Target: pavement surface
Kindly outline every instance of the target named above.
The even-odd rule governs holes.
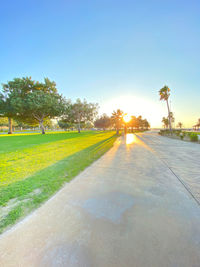
[[[154,132],[136,135],[130,134],[117,140],[113,148],[64,187],[53,197],[33,213],[0,237],[0,266],[13,266],[28,267],[35,266],[100,267],[200,267],[200,171],[200,145],[159,136]]]

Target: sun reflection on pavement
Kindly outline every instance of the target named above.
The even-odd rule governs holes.
[[[126,143],[127,145],[137,142],[136,136],[133,134],[127,134],[126,137]]]

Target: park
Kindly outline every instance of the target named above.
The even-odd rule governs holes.
[[[1,248],[0,259],[3,266],[11,266],[14,259],[21,266],[38,266],[75,266],[111,266],[132,266],[133,259],[137,266],[143,266],[143,258],[152,266],[160,266],[163,260],[170,266],[171,257],[176,257],[176,262],[182,266],[199,266],[199,243],[191,243],[194,237],[199,235],[200,211],[200,186],[198,176],[200,151],[197,137],[199,132],[188,132],[184,129],[172,129],[172,113],[168,105],[171,94],[169,87],[165,86],[158,91],[158,96],[167,103],[168,123],[164,125],[164,130],[150,130],[150,123],[141,116],[136,117],[119,109],[113,111],[111,117],[105,114],[98,116],[97,105],[80,99],[73,103],[64,99],[60,103],[60,97],[55,88],[56,83],[45,80],[44,89],[29,78],[13,79],[9,94],[4,95],[2,90],[1,106],[2,122],[7,116],[7,135],[4,130],[0,136],[0,234],[0,244]],[[45,127],[44,121],[50,120],[57,118],[57,128]],[[54,93],[46,89],[46,81],[54,85]],[[102,246],[102,256],[97,254],[98,248]],[[28,88],[28,92],[21,94],[23,88]],[[139,258],[138,250],[143,252],[143,257]],[[13,132],[13,122],[15,122],[15,129]],[[145,247],[146,242],[152,246]],[[34,97],[33,104],[29,101]],[[127,254],[130,249],[135,251]],[[20,103],[16,102],[16,95]],[[37,113],[38,121],[34,117]],[[42,116],[42,123],[38,118]],[[120,229],[124,229],[122,236]],[[92,248],[94,252],[87,252]],[[187,253],[182,254],[186,248]],[[54,98],[56,92],[54,101],[48,100]],[[178,156],[172,158],[172,154]]]
[[[1,32],[0,53],[1,57],[0,74],[0,267],[200,267],[200,152],[199,67],[199,31],[200,27],[199,18],[200,6],[198,1],[156,1],[102,0],[70,1],[60,0],[28,1],[2,1],[0,18]]]

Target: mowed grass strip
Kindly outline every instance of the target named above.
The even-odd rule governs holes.
[[[65,139],[52,142],[45,143],[37,145],[33,145],[29,148],[18,149],[7,153],[0,153],[0,187],[5,186],[9,184],[26,178],[38,171],[49,166],[62,159],[86,148],[100,141],[108,138],[113,136],[114,132],[106,132],[104,133],[100,132],[96,133],[95,132],[83,135],[81,134],[74,133],[74,136],[70,135],[65,135]],[[40,139],[41,139],[41,136],[36,136]],[[23,139],[23,135],[19,137]],[[43,141],[44,139],[42,135]]]
[[[18,150],[19,149],[34,147],[36,145],[63,140],[73,138],[80,137],[80,134],[78,132],[74,132],[70,131],[71,132],[50,132],[43,135],[41,133],[37,133],[35,134],[29,133],[21,135],[22,134],[6,135],[0,135],[0,153],[5,153]],[[81,133],[81,137],[86,136],[94,135],[95,134],[99,134],[99,132],[85,131]]]
[[[91,142],[95,141],[88,140],[87,147],[67,156],[47,167],[39,170],[27,178],[9,184],[5,186],[0,187],[0,233],[16,222],[21,218],[25,216],[40,205],[62,187],[61,186],[69,181],[107,151],[112,147],[117,137],[114,132],[98,133],[88,132],[90,133],[79,134],[78,137],[77,142],[79,142],[79,138],[88,139],[91,137],[96,137],[96,143],[91,145]]]

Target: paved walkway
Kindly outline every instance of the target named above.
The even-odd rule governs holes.
[[[194,196],[200,204],[200,145],[190,142],[180,142],[180,140],[173,139],[164,137],[160,137],[160,136],[152,132],[153,133],[146,133],[137,135],[155,151],[157,155],[161,158],[181,181]]]
[[[200,157],[200,145],[173,140],[150,133],[136,136],[128,135],[127,140],[123,139],[117,141],[114,147],[100,159],[88,168],[41,207],[31,215],[1,236],[0,241],[0,266],[13,266],[28,267],[35,266],[100,267],[200,267],[200,207],[198,203],[199,187],[192,189],[191,185],[193,181],[198,185],[200,181],[200,167],[197,162]]]

